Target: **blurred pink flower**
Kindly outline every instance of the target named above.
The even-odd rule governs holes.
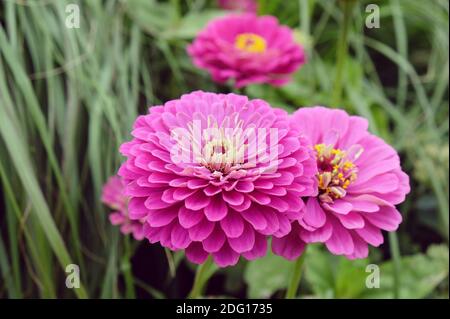
[[[222,267],[237,264],[240,254],[250,260],[265,256],[267,249],[267,235],[282,237],[291,231],[291,219],[296,217],[304,204],[300,197],[311,195],[316,191],[316,165],[310,145],[296,130],[291,129],[287,112],[272,107],[263,100],[250,100],[242,95],[208,93],[197,91],[168,102],[161,106],[150,107],[149,114],[139,117],[135,122],[131,141],[123,144],[120,149],[127,158],[119,170],[119,175],[124,178],[126,186],[125,195],[130,196],[129,215],[132,219],[146,218],[144,233],[151,243],[158,243],[172,250],[186,250],[187,258],[195,263],[203,263],[210,253],[216,264]]]
[[[256,14],[257,13],[258,5],[256,0],[219,0],[218,2],[220,7],[226,10],[244,12],[252,13]]]
[[[127,213],[128,197],[123,194],[124,186],[121,178],[117,176],[112,176],[103,187],[102,196],[102,202],[111,208],[115,210],[109,215],[109,219],[112,225],[119,225],[120,229],[123,234],[128,234],[132,233],[134,238],[137,240],[141,240],[144,238],[143,233],[143,222],[139,220],[130,220]]]
[[[314,146],[318,169],[318,196],[309,198],[300,218],[296,219],[289,235],[281,239],[273,238],[273,248],[276,253],[290,259],[294,259],[301,254],[304,243],[323,242],[331,253],[345,256],[350,259],[368,257],[368,245],[378,246],[384,242],[381,230],[396,231],[403,218],[394,206],[404,201],[406,194],[410,192],[409,177],[401,170],[399,156],[395,150],[381,139],[369,133],[367,120],[357,116],[349,116],[345,111],[318,107],[312,108],[303,108],[294,113],[291,119],[301,133],[309,138]]]
[[[215,82],[223,83],[230,79],[235,80],[235,87],[242,87],[254,83],[267,83],[273,85],[282,85],[288,82],[292,73],[305,63],[305,56],[303,48],[298,44],[294,42],[292,31],[288,27],[279,25],[278,20],[272,16],[266,16],[258,17],[252,14],[232,15],[212,20],[188,48],[188,52],[192,58],[195,65],[210,72]]]

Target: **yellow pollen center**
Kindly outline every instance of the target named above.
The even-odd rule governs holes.
[[[266,40],[262,37],[256,34],[252,33],[243,33],[238,35],[237,35],[235,39],[235,47],[240,50],[245,52],[252,53],[262,53],[266,51],[267,43],[266,45]]]
[[[346,191],[349,186],[357,177],[358,169],[353,162],[360,154],[360,152],[356,153],[355,157],[349,156],[348,152],[340,149],[336,149],[329,145],[321,144],[316,144],[314,148],[316,155],[318,170],[317,174],[319,191],[319,198],[324,202],[333,202],[333,200],[341,198],[346,195]]]

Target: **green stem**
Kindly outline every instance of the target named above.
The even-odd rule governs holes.
[[[343,76],[348,53],[348,36],[350,28],[352,8],[354,4],[353,0],[340,0],[343,8],[343,16],[342,25],[338,39],[337,45],[336,68],[336,72],[334,86],[332,96],[332,106],[336,107],[341,103],[343,82]]]
[[[397,235],[394,231],[389,233],[389,237],[390,251],[392,256],[393,262],[393,280],[394,278],[393,287],[393,291],[394,299],[398,299],[400,297],[399,293],[400,287],[400,278],[399,278],[401,271],[401,258],[398,240]]]
[[[124,276],[125,283],[126,289],[126,297],[129,299],[134,299],[136,295],[135,296],[134,281],[131,266],[130,260],[132,255],[132,249],[130,245],[130,240],[129,236],[124,236],[124,250],[125,250],[122,261],[122,269]]]
[[[176,22],[179,22],[181,18],[181,10],[180,1],[178,0],[172,0],[171,3],[172,3],[172,7],[175,8],[175,18]]]
[[[199,298],[203,293],[204,287],[207,282],[209,278],[210,273],[210,269],[213,264],[212,258],[208,256],[208,258],[204,264],[198,266],[194,281],[193,287],[190,293],[189,294],[189,298],[194,299]]]
[[[171,278],[175,278],[176,274],[176,269],[174,259],[172,255],[172,254],[168,248],[164,248],[165,253],[169,268],[169,274]]]
[[[296,297],[298,289],[301,279],[303,264],[305,259],[306,253],[306,249],[302,254],[296,261],[294,265],[294,267],[291,278],[290,283],[285,296],[285,299],[292,299]]]

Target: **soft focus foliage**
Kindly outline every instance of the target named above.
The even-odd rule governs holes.
[[[128,134],[137,115],[145,113],[149,106],[163,103],[195,90],[227,93],[235,90],[229,86],[215,84],[208,73],[193,65],[185,49],[211,19],[227,14],[216,1],[196,0],[179,1],[133,0],[76,1],[72,0],[20,1],[7,0],[0,3],[0,278],[0,297],[64,297],[143,298],[186,297],[193,280],[194,266],[179,253],[172,253],[157,245],[123,236],[108,220],[110,209],[101,203],[102,186],[117,170],[124,158],[118,152],[119,145],[132,137]],[[322,246],[312,246],[306,251],[305,274],[300,286],[301,295],[313,298],[380,297],[448,298],[449,183],[448,178],[448,24],[449,5],[447,0],[376,0],[380,8],[380,28],[365,28],[366,5],[375,1],[365,0],[353,1],[347,37],[342,37],[344,1],[316,0],[262,0],[258,2],[258,14],[276,16],[280,23],[294,29],[294,39],[304,47],[308,61],[293,77],[291,83],[279,88],[259,84],[246,87],[243,92],[251,98],[262,98],[272,105],[292,112],[301,107],[319,105],[342,107],[349,113],[367,118],[371,132],[381,137],[399,152],[404,170],[411,178],[411,193],[399,208],[403,221],[396,234],[385,235],[387,240],[381,247],[369,252],[369,258],[353,261],[329,254]],[[211,278],[205,294],[232,297],[282,297],[291,264],[277,256],[269,255],[254,263],[243,260],[234,267],[218,270]],[[74,290],[65,288],[65,266],[71,263],[80,265],[82,288]],[[382,276],[380,290],[364,287],[367,264],[379,264]],[[65,28],[67,3],[77,3],[80,9],[80,29]],[[336,63],[336,52],[342,52],[342,42],[347,39],[350,51],[343,63]],[[341,78],[341,85],[336,88],[336,78]]]

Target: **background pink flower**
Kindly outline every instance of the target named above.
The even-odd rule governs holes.
[[[221,8],[228,10],[234,11],[238,11],[252,13],[256,14],[257,13],[258,5],[256,0],[218,0],[218,3]]]
[[[103,187],[102,196],[102,202],[111,208],[115,210],[109,215],[109,219],[112,225],[119,225],[122,233],[127,234],[132,233],[134,238],[137,240],[141,240],[144,238],[143,233],[143,222],[139,220],[130,220],[127,213],[128,197],[124,195],[124,185],[122,179],[118,176],[112,176]]]
[[[288,82],[291,74],[299,68],[305,61],[305,55],[302,47],[293,41],[292,31],[288,27],[279,25],[278,20],[272,16],[266,16],[258,17],[252,14],[244,14],[240,15],[232,14],[211,21],[188,48],[188,52],[191,56],[195,65],[210,72],[215,82],[223,83],[230,79],[235,80],[236,87],[242,87],[254,83],[268,83],[274,85],[281,85]]]
[[[298,131],[291,129],[287,112],[270,107],[264,100],[249,100],[244,96],[232,94],[217,94],[198,91],[183,96],[178,100],[169,101],[163,105],[150,108],[149,114],[139,117],[134,124],[133,139],[121,146],[121,152],[128,158],[118,172],[126,181],[126,194],[131,197],[129,205],[129,214],[132,219],[146,218],[144,229],[145,236],[153,243],[160,242],[162,246],[175,250],[185,249],[188,259],[195,263],[203,263],[210,253],[215,263],[222,267],[237,264],[240,254],[250,260],[264,256],[267,249],[267,235],[284,236],[291,231],[290,219],[295,218],[304,204],[300,197],[313,194],[316,188],[315,181],[316,167],[311,149],[306,139],[301,137]],[[180,161],[176,151],[184,137],[189,145],[182,144],[182,149],[198,147],[201,152],[190,161]],[[266,131],[256,140],[246,139],[244,147],[239,138],[242,130]],[[210,138],[205,135],[208,129],[218,129],[220,133]],[[230,155],[245,149],[243,157],[238,161]],[[266,144],[266,149],[261,148],[257,142]],[[200,136],[195,133],[197,124],[200,131]],[[272,142],[274,135],[270,129],[278,133]],[[237,143],[231,143],[233,138],[237,138]],[[257,154],[256,161],[250,160]]]
[[[378,246],[384,242],[381,230],[395,231],[403,218],[394,206],[404,201],[406,195],[410,190],[408,176],[401,170],[399,157],[396,151],[381,139],[369,133],[367,120],[357,116],[349,116],[345,111],[320,107],[299,109],[292,117],[292,121],[298,128],[300,132],[309,138],[314,146],[318,168],[318,196],[309,198],[305,208],[293,227],[293,232],[282,239],[274,239],[275,252],[288,258],[293,259],[300,255],[303,242],[324,242],[329,251],[337,255],[344,255],[351,259],[368,257],[368,244]]]

